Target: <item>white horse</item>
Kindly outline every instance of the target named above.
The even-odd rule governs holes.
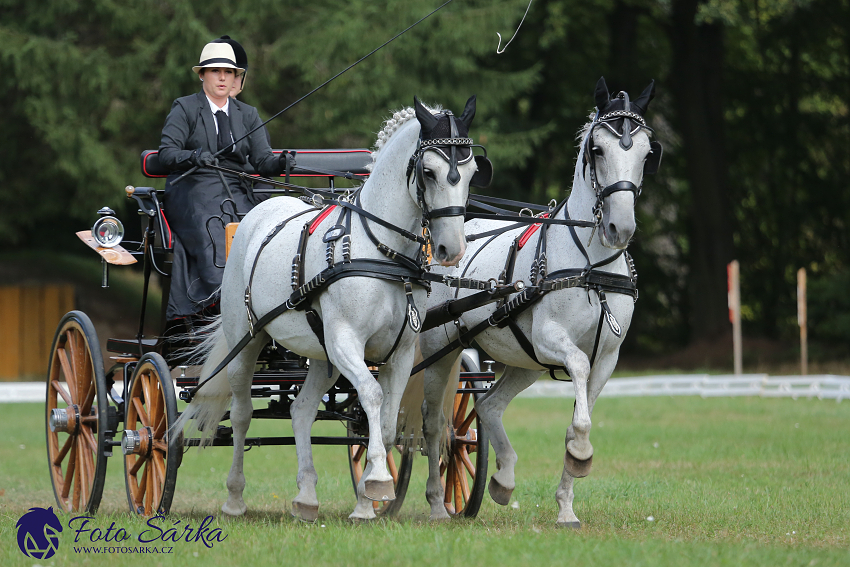
[[[410,300],[421,309],[426,305],[426,288],[412,285],[412,294],[407,294],[403,282],[364,276],[343,277],[324,288],[309,300],[323,327],[323,346],[303,310],[288,309],[260,329],[252,329],[251,310],[259,319],[287,301],[295,286],[290,287],[291,267],[300,252],[302,280],[308,280],[329,266],[329,256],[336,265],[363,265],[363,259],[384,260],[396,254],[418,259],[422,243],[410,239],[422,233],[423,215],[430,216],[431,244],[436,260],[445,266],[457,263],[464,254],[463,211],[476,167],[467,133],[476,109],[473,95],[461,116],[424,107],[417,99],[413,107],[395,113],[379,134],[371,174],[353,201],[374,217],[370,220],[354,211],[347,220],[335,210],[314,227],[317,233],[301,247],[302,230],[320,211],[299,199],[284,197],[267,200],[247,214],[237,230],[224,273],[221,291],[221,316],[211,325],[212,333],[202,346],[206,355],[200,388],[174,428],[180,431],[190,419],[196,419],[205,439],[213,434],[232,396],[233,462],[227,481],[229,495],[221,510],[230,515],[245,514],[243,461],[244,443],[252,414],[251,385],[258,354],[271,338],[287,349],[312,360],[303,389],[291,407],[299,466],[298,481],[300,492],[293,502],[293,514],[306,520],[315,520],[318,512],[317,479],[310,450],[310,429],[317,410],[302,401],[316,392],[324,393],[342,373],[353,385],[369,421],[368,464],[358,487],[359,501],[352,518],[374,518],[371,500],[394,500],[393,481],[386,464],[386,449],[395,441],[397,409],[413,363],[417,322],[410,321]],[[224,369],[207,380],[233,347],[251,332],[256,334]],[[376,382],[364,361],[385,361]],[[376,217],[408,232],[407,236],[376,221]],[[332,248],[327,243],[335,229],[337,237],[348,231]],[[410,175],[411,156],[417,175]],[[280,227],[281,221],[303,213]],[[384,247],[381,253],[373,239]]]
[[[491,478],[488,491],[496,502],[506,506],[515,487],[514,470],[517,458],[503,427],[502,416],[511,399],[536,381],[546,367],[565,368],[574,383],[575,397],[573,418],[566,435],[566,452],[562,479],[555,495],[559,506],[558,526],[581,527],[572,509],[574,479],[588,475],[594,449],[589,439],[593,404],[615,367],[620,347],[632,319],[634,298],[628,294],[566,286],[547,293],[515,318],[515,324],[533,348],[533,355],[523,348],[518,337],[509,327],[490,326],[475,338],[484,351],[507,366],[503,375],[475,406],[495,451],[498,471]],[[598,81],[596,97],[598,113],[580,132],[581,148],[567,205],[556,208],[556,218],[597,220],[598,237],[590,241],[596,228],[575,228],[556,224],[537,231],[517,253],[513,278],[523,279],[532,290],[541,280],[527,277],[534,269],[540,238],[547,238],[545,272],[558,278],[556,271],[602,263],[598,269],[621,275],[621,282],[635,281],[636,276],[623,252],[635,230],[634,204],[645,173],[654,173],[660,159],[660,143],[651,143],[642,117],[655,91],[652,83],[634,103],[623,93],[611,100],[603,78]],[[454,390],[458,380],[450,374],[460,352],[460,347],[425,370],[423,424],[429,467],[426,496],[431,508],[431,520],[441,520],[449,517],[443,501],[444,490],[440,480],[441,435],[446,431],[443,404],[449,385]],[[463,261],[455,267],[438,272],[479,279],[498,278],[505,268],[509,250],[525,228],[516,228],[497,236],[471,241]],[[492,304],[465,313],[456,321],[420,334],[422,355],[426,358],[454,341],[463,329],[471,329],[491,316],[497,307]],[[468,237],[511,224],[497,221],[469,221],[465,228]],[[458,296],[451,290],[437,287],[428,300],[432,307]],[[605,297],[615,321],[603,323],[601,299]],[[460,297],[470,294],[461,290]]]

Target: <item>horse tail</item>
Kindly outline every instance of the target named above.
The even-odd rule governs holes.
[[[209,377],[212,372],[227,356],[229,349],[222,325],[220,314],[206,328],[207,337],[197,346],[192,349],[192,358],[199,361],[203,360],[199,383],[202,387],[197,392],[189,404],[171,428],[176,433],[182,432],[189,421],[194,419],[201,434],[201,446],[209,445],[217,428],[229,405],[232,395],[226,366],[214,376]]]

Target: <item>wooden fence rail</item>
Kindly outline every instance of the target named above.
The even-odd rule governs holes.
[[[58,324],[63,315],[74,308],[74,288],[70,285],[46,285],[44,286],[0,286],[0,380],[13,380],[46,374],[51,343]]]

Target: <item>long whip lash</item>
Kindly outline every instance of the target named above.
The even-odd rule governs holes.
[[[524,15],[516,30],[511,38],[503,48],[501,48],[501,44],[502,38],[501,34],[497,32],[497,34],[499,41],[496,52],[498,54],[502,54],[507,48],[516,36],[524,21],[534,0],[530,0]]]
[[[280,111],[238,139],[234,141],[234,145],[252,134],[325,86],[384,47],[446,6],[455,0],[448,0],[434,10],[391,38],[332,77]],[[195,166],[179,177],[175,182],[175,184],[188,175],[195,172],[199,167]],[[216,157],[228,149],[226,148],[216,152],[212,157]]]

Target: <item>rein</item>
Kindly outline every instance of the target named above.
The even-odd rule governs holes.
[[[376,48],[304,95],[238,139],[234,141],[234,146],[240,141],[246,138],[266,125],[322,88],[377,52],[442,9],[455,0],[448,0],[435,9],[386,41]],[[194,166],[174,181],[176,183],[196,171],[198,167]],[[213,156],[217,157],[229,148],[225,148],[216,152]]]

